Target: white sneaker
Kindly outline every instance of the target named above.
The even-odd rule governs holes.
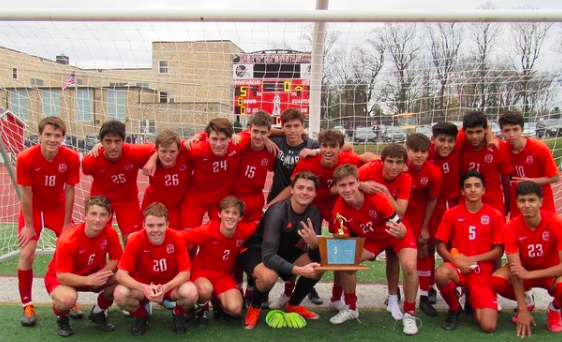
[[[529,311],[533,311],[535,307],[534,295],[533,295],[531,291],[527,291],[526,293],[525,291],[525,299],[526,305]]]
[[[335,324],[341,324],[349,320],[358,319],[359,315],[358,309],[354,310],[350,310],[350,309],[346,307],[345,309],[341,310],[338,314],[334,316],[330,319],[330,323]]]
[[[334,302],[330,302],[330,308],[334,309],[338,311],[342,311],[348,309],[348,307],[343,300],[340,299],[340,300]]]
[[[386,310],[386,311],[390,313],[392,317],[396,320],[402,320],[404,316],[404,315],[401,310],[398,302],[390,300],[388,304]]]
[[[416,317],[408,313],[405,313],[403,319],[402,318],[403,328],[403,333],[407,335],[414,335],[418,333],[418,329],[416,321]]]
[[[285,308],[285,307],[288,302],[290,298],[283,293],[282,293],[276,302],[274,302],[270,303],[270,309],[281,309]]]

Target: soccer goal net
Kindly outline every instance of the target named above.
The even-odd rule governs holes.
[[[116,119],[126,123],[128,143],[151,141],[162,129],[173,129],[185,138],[202,129],[209,120],[217,116],[229,118],[238,128],[246,126],[248,117],[262,109],[278,117],[286,108],[296,108],[308,115],[312,106],[320,106],[320,128],[340,128],[361,153],[367,150],[378,151],[387,141],[402,141],[406,134],[415,131],[430,135],[431,124],[446,120],[458,123],[468,110],[482,110],[488,115],[494,132],[499,134],[496,118],[505,110],[521,111],[526,118],[525,134],[542,139],[550,146],[558,163],[562,152],[559,136],[562,132],[562,45],[560,41],[562,27],[559,23],[543,22],[509,23],[327,23],[321,55],[321,88],[319,105],[311,103],[313,22],[184,22],[0,21],[0,132],[7,152],[2,159],[0,185],[0,257],[17,251],[17,221],[19,213],[19,200],[8,172],[19,152],[37,143],[37,123],[45,116],[61,116],[68,126],[65,144],[83,153],[96,144],[99,127],[105,120]],[[77,192],[74,219],[82,220],[84,198],[89,192],[91,179],[83,174]],[[54,235],[44,232],[40,245],[45,249],[54,247]],[[139,180],[141,197],[148,181],[142,175]],[[561,198],[560,187],[555,186],[556,200]]]

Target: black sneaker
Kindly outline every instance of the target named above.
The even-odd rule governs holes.
[[[207,309],[201,309],[198,311],[196,311],[196,322],[199,327],[206,327],[208,322],[209,310]]]
[[[308,295],[308,298],[313,304],[318,305],[322,305],[323,303],[323,301],[319,296],[315,288],[313,287],[311,291]]]
[[[84,315],[83,312],[78,305],[79,304],[75,304],[71,309],[68,315],[70,318],[75,319],[82,319]]]
[[[135,317],[134,320],[133,324],[131,328],[131,334],[137,336],[141,336],[145,334],[147,328],[148,320],[148,315],[144,317]]]
[[[435,288],[431,287],[430,287],[428,295],[429,301],[429,303],[434,304],[438,303],[437,302],[437,292]]]
[[[37,319],[37,314],[35,309],[33,305],[25,305],[23,308],[22,318],[21,319],[21,325],[26,326],[30,327],[36,325]]]
[[[437,316],[438,313],[436,309],[434,308],[429,299],[428,296],[420,296],[420,301],[419,306],[422,311],[429,316],[433,316],[431,317]]]
[[[175,315],[177,314],[172,313],[173,323],[173,331],[177,334],[184,334],[187,330],[187,323],[186,318],[184,314],[180,315]]]
[[[108,322],[107,315],[107,310],[96,313],[94,313],[93,308],[92,309],[89,315],[89,319],[97,325],[101,330],[106,331],[114,331],[116,327],[112,324]]]
[[[73,334],[73,330],[70,325],[68,316],[66,317],[57,317],[57,334],[62,337],[68,337],[72,335]]]
[[[449,331],[453,330],[457,327],[461,310],[449,310],[445,321],[442,326],[443,329]]]

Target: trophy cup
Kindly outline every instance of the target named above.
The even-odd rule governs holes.
[[[368,270],[368,267],[359,265],[364,242],[365,239],[360,237],[349,237],[349,231],[344,225],[350,221],[339,213],[337,213],[334,222],[338,221],[338,232],[331,237],[318,236],[318,242],[321,259],[321,265],[315,269],[323,271],[327,270],[344,271],[363,270]]]

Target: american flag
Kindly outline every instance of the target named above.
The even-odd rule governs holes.
[[[76,84],[76,79],[75,72],[72,72],[68,79],[65,82],[62,87],[62,90],[64,90],[68,88],[70,86]]]

